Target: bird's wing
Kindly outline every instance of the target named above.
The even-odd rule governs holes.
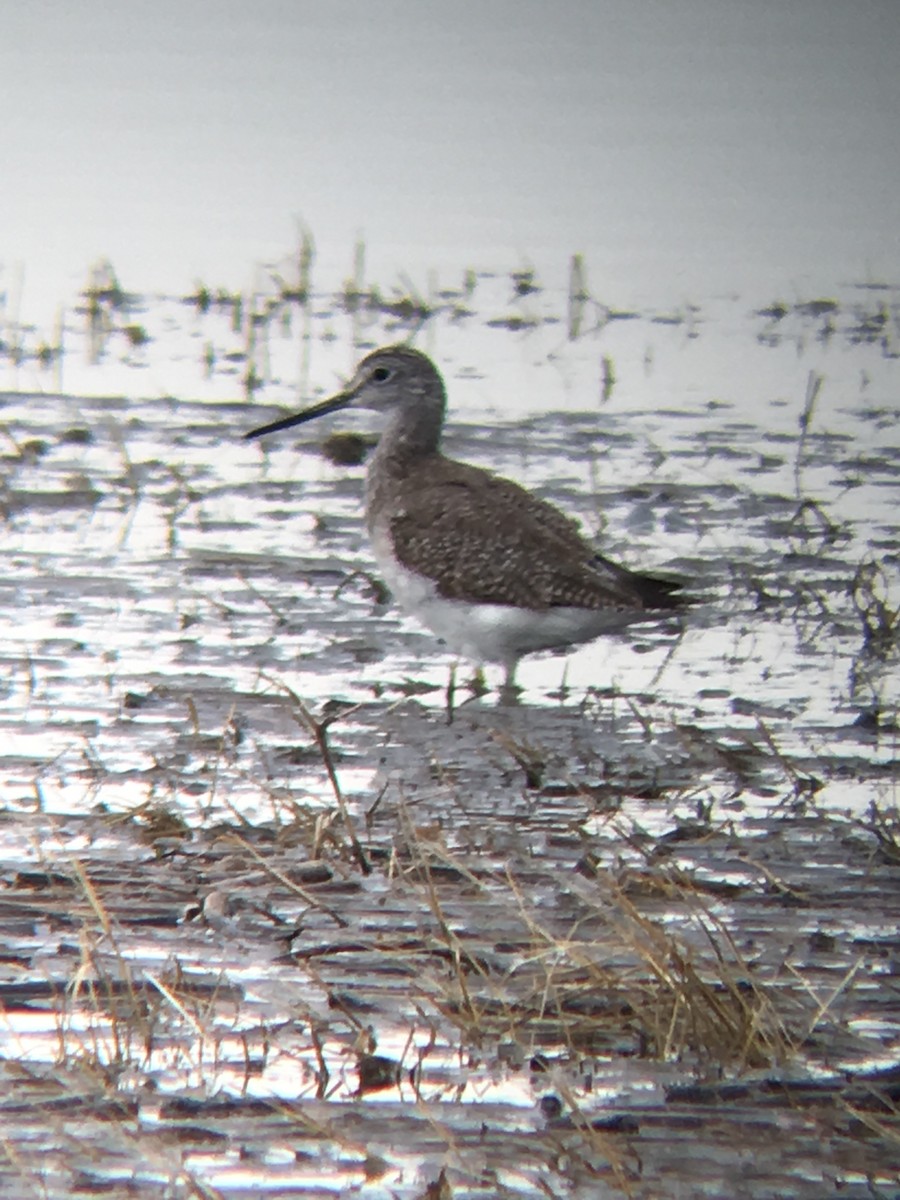
[[[597,557],[592,547],[584,541],[575,522],[514,483],[463,464],[453,464],[459,469],[426,482],[412,477],[400,486],[400,502],[392,511],[388,525],[396,556],[406,568],[434,577],[439,593],[446,598],[465,598],[484,603],[506,604],[541,610],[564,605],[601,609],[643,609],[641,594],[630,583],[631,572]]]

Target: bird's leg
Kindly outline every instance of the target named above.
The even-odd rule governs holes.
[[[445,706],[447,717],[447,724],[452,724],[453,720],[456,686],[456,663],[451,664],[445,695]]]
[[[468,689],[475,698],[480,697],[486,694],[489,690],[487,685],[482,667],[478,666],[473,675],[467,684]]]
[[[515,677],[517,665],[517,660],[506,663],[504,680],[499,692],[499,699],[501,704],[518,704],[521,694],[522,689],[515,683]]]

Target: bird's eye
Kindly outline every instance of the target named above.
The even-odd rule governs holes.
[[[372,380],[378,383],[386,382],[391,376],[392,373],[389,368],[381,366],[374,369],[371,375]]]

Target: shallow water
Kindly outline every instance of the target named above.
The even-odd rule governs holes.
[[[43,1146],[47,1195],[88,1195],[115,1179],[148,1196],[200,1184],[231,1196],[359,1186],[362,1195],[419,1195],[445,1166],[456,1195],[660,1195],[717,1195],[737,1172],[748,1195],[819,1196],[832,1181],[853,1197],[896,1178],[894,1093],[872,1074],[896,1063],[898,514],[896,505],[898,293],[845,286],[824,301],[771,310],[772,298],[720,298],[680,312],[618,313],[488,275],[469,291],[434,297],[431,318],[323,293],[306,306],[256,302],[257,322],[234,324],[232,307],[139,297],[102,332],[73,323],[61,362],[37,362],[38,330],[5,368],[1,682],[4,1067],[17,1088],[4,1117],[20,1156]],[[684,576],[697,600],[685,619],[523,665],[520,708],[469,695],[462,667],[448,720],[450,661],[432,636],[384,604],[371,572],[360,511],[362,471],[325,462],[315,427],[260,447],[239,440],[278,406],[330,391],[366,347],[404,338],[420,322],[416,343],[440,361],[451,392],[447,452],[514,476],[581,519],[611,557]],[[252,401],[239,399],[249,367],[262,382]],[[146,330],[145,346],[120,332],[126,324]],[[722,1079],[746,1090],[716,1097]]]

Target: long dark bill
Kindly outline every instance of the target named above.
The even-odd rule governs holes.
[[[277,432],[301,424],[345,407],[350,404],[353,398],[352,394],[345,393],[338,394],[296,414],[280,419],[251,431],[243,435],[244,441]]]

